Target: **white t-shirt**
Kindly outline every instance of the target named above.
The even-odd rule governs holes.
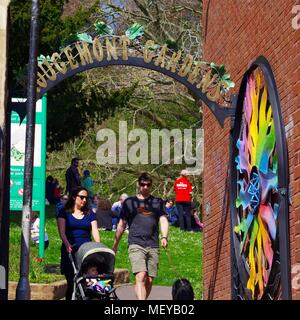
[[[40,220],[39,218],[35,218],[37,219],[32,223],[31,228],[31,238],[33,242],[38,243],[39,243],[39,228]],[[48,241],[48,235],[45,227],[44,240],[44,241]]]

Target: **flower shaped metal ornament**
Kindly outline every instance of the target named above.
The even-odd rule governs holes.
[[[276,152],[276,139],[272,108],[268,99],[268,89],[260,70],[256,69],[248,78],[246,85],[243,107],[243,124],[236,145],[239,153],[235,159],[237,172],[237,196],[235,204],[237,211],[237,219],[238,223],[234,228],[234,232],[240,243],[240,255],[247,271],[247,289],[250,290],[252,299],[263,299],[270,280],[270,276],[274,262],[274,254],[278,249],[277,233],[278,201],[278,158]]]

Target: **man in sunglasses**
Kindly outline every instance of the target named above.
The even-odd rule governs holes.
[[[139,194],[135,196],[127,198],[123,204],[112,250],[117,251],[119,242],[128,222],[129,227],[128,242],[128,252],[132,267],[132,270],[135,275],[136,282],[135,287],[135,292],[138,300],[146,300],[151,292],[153,279],[157,276],[159,256],[159,223],[162,235],[161,240],[162,247],[166,248],[168,243],[168,230],[169,226],[166,213],[164,210],[164,201],[151,195],[152,177],[146,172],[140,175],[138,179],[139,189]]]

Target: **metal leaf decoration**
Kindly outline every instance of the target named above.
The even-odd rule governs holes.
[[[216,72],[219,76],[220,80],[221,81],[226,84],[226,91],[227,91],[235,86],[235,84],[230,78],[230,74],[226,72],[225,66],[223,64],[219,65],[215,64],[216,63],[211,63],[210,65],[212,70],[212,74],[216,74]]]
[[[94,24],[95,30],[97,34],[97,35],[102,36],[109,35],[113,35],[113,29],[109,26],[104,23],[105,22],[99,21],[101,22],[97,22]]]
[[[50,63],[52,62],[50,57],[48,54],[47,57],[41,54],[42,55],[39,55],[37,59],[38,61],[38,62],[42,63],[45,59]]]
[[[76,34],[72,34],[67,38],[63,41],[62,47],[63,47],[71,43],[73,43],[79,41],[84,41],[90,43],[94,42],[93,41],[92,37],[89,34],[85,33],[74,33]]]
[[[77,34],[77,36],[78,40],[76,41],[84,41],[89,43],[93,43],[93,39],[89,34],[85,33],[81,33]]]
[[[139,37],[143,36],[144,32],[144,30],[143,26],[137,23],[134,23],[130,28],[126,30],[125,35],[131,40],[133,40]]]

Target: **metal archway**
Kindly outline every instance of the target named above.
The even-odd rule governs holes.
[[[166,46],[159,47],[159,50],[155,54],[149,49],[150,45],[146,43],[146,47],[139,46],[139,48],[126,47],[126,54],[124,52],[125,49],[117,46],[119,43],[124,44],[124,41],[130,41],[123,37],[116,37],[107,36],[103,37],[95,37],[92,43],[81,41],[75,42],[60,50],[60,53],[54,52],[50,59],[45,58],[43,62],[38,64],[38,84],[37,99],[64,80],[82,72],[96,68],[121,65],[137,67],[156,71],[172,78],[186,87],[198,99],[203,101],[213,113],[222,128],[226,118],[234,115],[235,111],[234,107],[220,105],[217,101],[222,100],[222,95],[220,92],[226,91],[226,84],[217,71],[211,68],[208,63],[199,61],[194,61],[192,55],[187,55],[184,58],[181,51],[177,53],[169,50]],[[10,108],[19,114],[22,120],[25,116],[26,112],[25,108],[20,104],[16,105],[12,103]]]
[[[273,73],[266,58],[260,56],[251,66],[243,78],[238,96],[235,121],[231,139],[231,235],[232,257],[232,293],[234,299],[290,299],[291,295],[290,278],[290,271],[288,213],[288,160],[287,147],[281,113],[279,98]]]
[[[124,60],[120,59],[114,60],[95,61],[90,64],[80,66],[76,69],[68,71],[66,74],[59,74],[56,80],[54,81],[49,80],[48,83],[47,88],[41,90],[37,97],[38,99],[42,97],[44,93],[45,93],[52,88],[62,81],[78,73],[86,71],[95,68],[111,66],[122,65],[137,67],[156,71],[168,76],[172,78],[182,84],[188,89],[195,94],[196,97],[204,102],[209,108],[213,113],[222,128],[224,126],[224,122],[226,118],[232,116],[235,112],[230,108],[221,106],[216,102],[209,99],[206,94],[197,88],[195,84],[191,84],[186,77],[182,77],[178,75],[178,74],[164,68],[155,65],[154,62],[145,63],[142,57],[128,57],[128,60]]]

